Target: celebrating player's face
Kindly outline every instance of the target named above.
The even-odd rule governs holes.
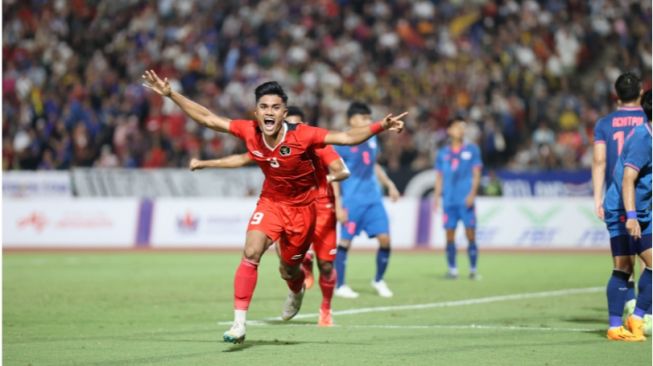
[[[263,95],[257,102],[255,114],[260,128],[263,133],[268,136],[276,134],[279,130],[286,115],[287,109],[285,104],[280,96],[272,94],[268,95]]]
[[[372,123],[372,119],[370,114],[356,114],[352,116],[351,116],[349,120],[350,125],[353,127],[361,127],[366,126]]]
[[[455,121],[448,129],[448,135],[453,139],[455,139],[462,140],[464,136],[465,125],[465,121]]]

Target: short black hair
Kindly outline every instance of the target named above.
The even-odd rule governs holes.
[[[459,122],[466,122],[466,121],[462,116],[458,115],[455,116],[447,121],[447,128],[451,127],[454,123]]]
[[[284,104],[287,103],[288,97],[279,83],[275,81],[269,81],[259,85],[255,90],[256,103],[261,97],[265,95],[278,95],[283,100]]]
[[[615,83],[615,88],[618,98],[623,102],[630,102],[634,101],[639,97],[641,88],[641,80],[638,76],[631,72],[627,72],[620,75],[617,79]]]
[[[347,110],[347,117],[350,118],[355,115],[359,114],[364,115],[368,114],[371,115],[371,110],[369,106],[365,103],[358,101],[353,101],[349,106]]]
[[[305,119],[305,117],[303,112],[299,107],[295,106],[288,106],[287,109],[287,117],[296,116],[298,116],[303,122]]]
[[[652,116],[651,117],[652,111],[651,109],[652,105],[652,93],[650,89],[643,94],[641,102],[641,106],[647,116],[649,122],[651,122]]]

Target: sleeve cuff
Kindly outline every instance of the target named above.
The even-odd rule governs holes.
[[[637,171],[638,173],[640,170],[641,169],[637,166],[631,163],[625,163],[624,165],[629,167]]]

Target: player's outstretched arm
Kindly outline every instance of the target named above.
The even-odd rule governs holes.
[[[204,126],[220,132],[229,132],[229,126],[231,121],[229,118],[217,116],[205,107],[185,97],[177,92],[173,91],[167,78],[161,80],[153,70],[149,70],[144,73],[143,77],[144,81],[143,86],[154,91],[158,94],[169,98],[174,102],[187,114],[195,121]]]
[[[206,160],[201,160],[193,158],[189,163],[189,167],[191,171],[207,168],[237,168],[242,167],[251,163],[252,161],[248,154],[237,154],[218,159]]]
[[[639,174],[639,171],[627,165],[624,168],[622,184],[622,197],[627,219],[626,224],[626,228],[628,232],[633,238],[637,239],[641,238],[641,229],[637,218],[635,202],[635,183]]]
[[[381,165],[375,162],[375,174],[381,185],[385,187],[388,191],[388,196],[390,197],[391,201],[396,202],[400,197],[400,193],[396,187],[396,186],[389,177]]]
[[[347,131],[329,131],[325,138],[324,143],[326,144],[341,145],[356,145],[361,143],[373,136],[385,130],[393,131],[398,133],[402,131],[404,127],[404,123],[401,119],[409,112],[405,112],[399,115],[395,116],[391,114],[387,115],[382,121],[376,122],[369,126],[366,126],[353,128]]]
[[[345,164],[342,159],[337,159],[328,164],[329,173],[327,176],[327,182],[330,183],[338,182],[346,179],[350,176],[350,172]]]
[[[606,145],[603,143],[595,143],[593,147],[592,179],[593,187],[593,192],[595,211],[598,218],[602,220],[604,219],[603,203],[603,194],[606,166]]]

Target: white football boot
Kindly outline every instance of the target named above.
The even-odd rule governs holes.
[[[291,319],[298,313],[300,309],[302,304],[305,291],[305,283],[300,292],[296,293],[290,291],[284,305],[282,312],[281,318],[285,321],[287,321]]]
[[[335,296],[343,298],[347,298],[351,299],[360,297],[359,296],[359,294],[351,289],[348,285],[343,285],[335,289],[334,294]]]
[[[387,298],[393,297],[393,293],[392,292],[388,287],[384,280],[379,280],[381,281],[372,281],[372,285],[376,290],[379,296]]]

